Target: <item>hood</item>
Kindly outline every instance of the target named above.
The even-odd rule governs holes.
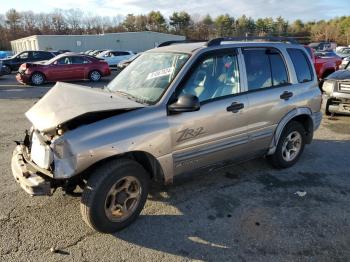
[[[346,70],[339,70],[333,73],[326,78],[328,80],[343,80],[350,79],[350,70],[344,69]]]
[[[108,92],[101,89],[95,89],[77,85],[58,82],[54,87],[31,108],[25,113],[26,117],[30,120],[34,127],[40,131],[48,131],[54,129],[59,125],[79,116],[90,113],[106,111],[111,111],[121,109],[132,109],[144,107],[144,105],[120,96],[114,93]]]

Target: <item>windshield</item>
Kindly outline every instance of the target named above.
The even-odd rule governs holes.
[[[113,80],[108,84],[107,89],[112,92],[116,92],[138,102],[142,103],[153,104],[161,97],[163,93],[178,73],[189,57],[189,54],[177,53],[155,53],[144,53],[127,67]]]

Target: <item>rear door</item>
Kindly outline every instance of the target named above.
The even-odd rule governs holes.
[[[87,73],[88,67],[89,62],[88,60],[81,56],[73,56],[72,59],[72,67],[73,79],[79,80],[87,78],[88,71]]]
[[[175,96],[186,94],[192,94],[197,96],[201,103],[200,111],[177,114],[168,116],[169,125],[172,139],[173,155],[175,170],[175,174],[177,174],[213,164],[224,160],[237,158],[242,156],[249,151],[247,148],[246,123],[245,113],[247,109],[247,96],[241,93],[241,86],[239,66],[238,60],[235,49],[229,49],[222,53],[214,53],[205,55],[199,59],[193,69],[187,75],[178,88]]]
[[[285,115],[295,107],[294,101],[296,94],[295,88],[291,83],[291,79],[288,73],[285,59],[281,51],[275,48],[242,48],[247,78],[246,80],[247,90],[247,98],[249,102],[249,108],[245,114],[247,121],[247,131],[251,147],[251,149],[257,152],[263,152],[268,149],[277,125]]]
[[[74,78],[74,73],[72,69],[73,69],[74,65],[72,65],[72,57],[68,56],[61,58],[57,60],[51,65],[50,66],[48,72],[49,77],[48,78],[53,81],[59,81],[70,80]]]

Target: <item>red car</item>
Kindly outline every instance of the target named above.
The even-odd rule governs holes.
[[[305,46],[306,49],[310,55],[312,59],[319,80],[322,80],[329,75],[334,72],[338,70],[342,62],[342,59],[334,53],[332,52],[324,52],[316,53],[315,55],[315,51],[311,48],[309,46]],[[329,53],[329,55],[326,54]]]
[[[21,65],[16,76],[16,78],[19,82],[27,84],[40,85],[46,82],[81,80],[87,79],[95,82],[99,81],[103,77],[111,74],[110,68],[106,62],[97,58],[85,55],[72,53],[64,53],[66,54],[59,55],[51,59],[52,60],[30,63],[25,63]]]

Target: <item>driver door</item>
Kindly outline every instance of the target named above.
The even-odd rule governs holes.
[[[200,57],[195,66],[194,70],[190,70],[183,83],[181,83],[176,93],[176,97],[186,94],[190,94],[195,95],[199,98],[201,106],[198,111],[175,114],[169,114],[168,119],[172,140],[172,145],[175,174],[183,173],[198,168],[205,167],[224,160],[238,158],[243,156],[247,150],[248,137],[246,133],[246,121],[244,116],[248,106],[247,95],[239,93],[241,89],[240,74],[236,50],[232,49],[224,53],[207,55]]]

